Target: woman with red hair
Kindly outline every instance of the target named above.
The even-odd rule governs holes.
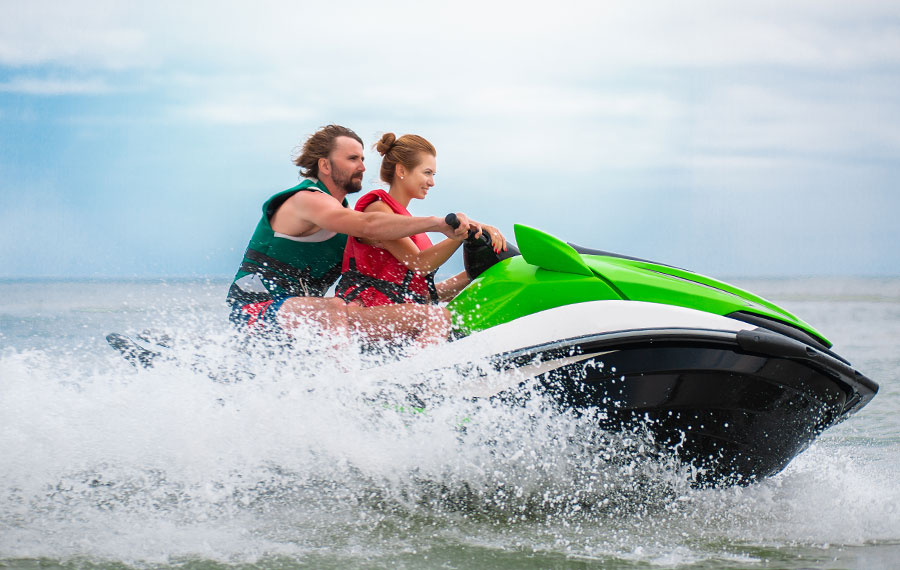
[[[350,237],[344,252],[343,273],[336,294],[347,302],[370,306],[404,303],[434,304],[451,299],[470,282],[465,272],[439,283],[434,282],[434,272],[452,256],[462,242],[448,238],[434,245],[425,233],[401,239],[377,242]],[[383,157],[380,173],[381,179],[389,185],[389,190],[375,190],[361,197],[355,207],[358,211],[394,213],[409,216],[407,208],[412,199],[424,199],[433,185],[436,172],[436,152],[432,143],[417,135],[404,135],[398,138],[392,133],[385,133],[374,147]],[[505,239],[494,227],[482,226],[490,233],[496,252],[505,249]],[[447,325],[449,331],[449,315],[446,311]]]

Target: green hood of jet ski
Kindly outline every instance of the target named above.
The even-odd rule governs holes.
[[[461,335],[483,330],[524,316],[564,305],[601,300],[625,300],[649,302],[684,307],[724,316],[739,313],[756,315],[800,329],[829,347],[831,343],[809,325],[778,306],[758,296],[728,284],[690,271],[652,262],[609,255],[580,254],[571,246],[555,237],[530,227],[518,224],[514,226],[517,245],[522,255],[503,260],[486,270],[449,303],[448,308],[453,315],[455,328]]]

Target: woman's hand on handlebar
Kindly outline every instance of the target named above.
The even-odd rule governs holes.
[[[492,248],[497,253],[508,250],[507,249],[506,239],[497,228],[486,225],[482,225],[482,230],[485,231],[490,235]]]

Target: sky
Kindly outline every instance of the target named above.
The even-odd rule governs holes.
[[[900,195],[895,191],[900,175],[900,5],[894,1],[597,1],[307,2],[166,2],[0,0],[0,278],[132,278],[231,277],[269,195],[298,183],[298,172],[290,160],[298,145],[319,127],[334,122],[355,129],[367,146],[366,189],[377,188],[378,155],[370,147],[384,131],[426,136],[438,148],[436,186],[427,199],[410,206],[415,215],[440,215],[459,210],[512,236],[514,222],[533,226],[580,245],[647,258],[717,276],[900,275]]]

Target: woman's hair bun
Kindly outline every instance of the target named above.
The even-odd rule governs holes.
[[[387,154],[394,145],[396,141],[396,137],[394,133],[389,132],[382,135],[381,139],[377,142],[375,147],[377,152],[383,156]]]

